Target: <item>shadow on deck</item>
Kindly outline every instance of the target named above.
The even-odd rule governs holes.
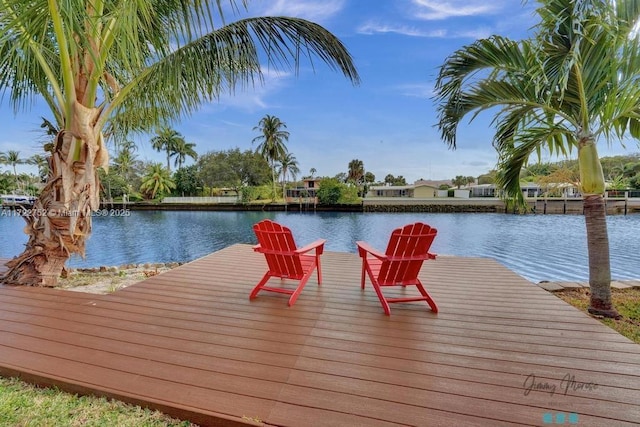
[[[233,425],[260,421],[266,425],[290,426],[477,425],[540,425],[557,423],[600,426],[640,425],[640,347],[490,259],[447,257],[425,263],[421,276],[442,311],[435,316],[425,303],[393,304],[390,318],[385,316],[370,284],[363,293],[360,288],[360,259],[354,254],[328,252],[323,257],[324,284],[318,287],[313,276],[293,308],[286,305],[287,295],[263,293],[250,302],[247,295],[266,270],[264,259],[247,245],[235,245],[107,296],[57,290],[0,286],[0,374],[80,393],[106,396],[153,408],[203,425]]]

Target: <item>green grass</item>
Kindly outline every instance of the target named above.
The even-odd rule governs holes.
[[[62,392],[54,388],[41,388],[30,385],[14,378],[10,379],[0,377],[0,426],[40,427],[45,426],[71,426],[137,427],[141,426],[150,427],[165,427],[169,426],[194,427],[192,423],[173,419],[159,412],[146,409],[103,398],[80,396]]]
[[[630,288],[628,289],[612,289],[612,298],[614,306],[623,317],[619,320],[599,318],[600,321],[636,343],[640,343],[640,288]],[[567,289],[554,292],[554,294],[570,304],[586,313],[589,302],[589,290],[585,288],[578,288],[576,289]]]

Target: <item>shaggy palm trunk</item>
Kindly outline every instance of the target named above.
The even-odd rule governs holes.
[[[610,256],[606,217],[606,207],[603,195],[605,190],[604,176],[594,140],[590,137],[585,137],[580,140],[578,156],[580,170],[581,188],[584,195],[583,202],[587,236],[587,244],[589,265],[590,305],[588,309],[591,314],[615,318],[620,316],[612,305],[611,294],[611,279]]]
[[[7,263],[9,269],[0,279],[1,283],[12,285],[43,286],[55,286],[64,268],[66,262],[72,254],[84,255],[85,242],[91,231],[91,213],[99,207],[99,183],[97,173],[97,167],[106,165],[107,157],[100,132],[93,128],[99,111],[75,104],[74,130],[64,130],[59,133],[50,160],[50,172],[47,183],[33,206],[24,217],[27,223],[24,231],[29,237],[24,252]]]

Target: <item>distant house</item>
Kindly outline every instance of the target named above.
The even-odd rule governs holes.
[[[497,197],[497,193],[496,188],[494,184],[479,184],[469,188],[471,192],[471,197]]]
[[[532,182],[521,182],[521,190],[525,198],[545,197],[545,194],[557,197],[579,197],[579,191],[575,184],[565,183],[550,184],[544,189],[540,184]],[[479,198],[484,197],[500,197],[500,191],[496,188],[495,184],[482,184],[466,187],[471,193],[471,197],[475,197]]]
[[[387,198],[401,197],[416,198],[432,198],[437,196],[438,185],[430,181],[418,180],[413,185],[395,186],[391,185],[377,186],[370,186],[366,198],[376,197]]]
[[[482,184],[478,185],[474,185],[465,187],[463,188],[470,191],[470,197],[475,198],[491,198],[500,197],[501,191],[497,188],[495,184]],[[537,197],[542,194],[542,190],[539,184],[528,182],[521,182],[521,190],[525,198],[532,197]]]
[[[322,178],[306,178],[302,180],[302,187],[291,188],[286,190],[286,203],[318,204],[317,192]]]

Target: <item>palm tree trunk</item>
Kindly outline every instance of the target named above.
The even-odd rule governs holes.
[[[611,294],[611,275],[608,234],[607,230],[605,201],[603,195],[588,195],[583,198],[584,211],[587,233],[587,245],[589,261],[589,283],[591,291],[589,313],[614,318],[618,318],[619,314],[612,305]]]
[[[276,179],[275,169],[275,165],[273,161],[271,163],[272,178],[273,186],[273,198],[272,203],[275,203],[276,201],[276,183],[275,179]]]
[[[99,207],[99,184],[96,167],[104,167],[108,162],[108,156],[100,132],[92,127],[96,120],[97,110],[85,108],[77,104],[75,114],[76,124],[73,131],[62,131],[58,134],[51,160],[51,168],[47,183],[25,219],[27,223],[25,231],[29,236],[24,252],[11,260],[6,265],[10,268],[0,279],[0,283],[11,285],[44,286],[55,286],[64,268],[66,262],[72,254],[84,255],[86,238],[91,234],[91,213]]]
[[[285,168],[282,168],[282,180],[283,178],[282,184],[282,188],[283,200],[285,204],[285,208],[287,203],[286,194],[286,178],[287,172]]]

